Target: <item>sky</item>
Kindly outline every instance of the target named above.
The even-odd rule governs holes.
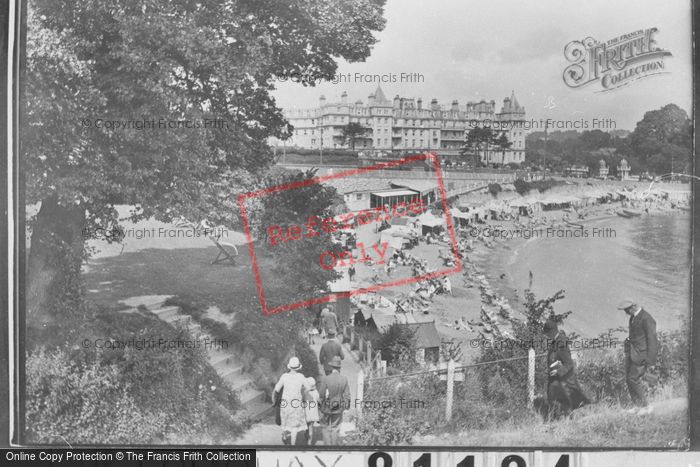
[[[455,99],[461,103],[495,99],[499,111],[503,100],[514,91],[519,103],[525,107],[528,119],[551,119],[561,122],[585,122],[590,130],[595,118],[599,129],[633,129],[646,112],[674,102],[692,116],[692,37],[690,0],[613,0],[536,0],[388,0],[385,8],[386,28],[377,34],[378,42],[365,62],[351,64],[339,59],[338,74],[351,73],[351,78],[340,83],[323,82],[312,88],[288,81],[277,83],[277,90],[273,94],[281,108],[308,108],[316,106],[320,95],[324,94],[328,102],[339,101],[342,92],[347,91],[349,101],[364,100],[376,89],[378,82],[362,82],[356,75],[395,74],[398,82],[380,83],[386,96],[391,100],[396,94],[410,98],[422,97],[425,105],[433,98],[448,106]],[[562,79],[564,69],[571,63],[564,57],[564,48],[569,42],[590,37],[604,42],[624,34],[653,27],[657,27],[656,44],[673,55],[664,59],[666,73],[637,80],[621,88],[605,92],[599,82],[578,88],[569,88]],[[400,82],[401,73],[420,73],[423,82]]]

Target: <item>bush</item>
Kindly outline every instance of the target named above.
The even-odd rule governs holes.
[[[407,380],[393,379],[371,382],[366,388],[363,401],[363,417],[358,421],[356,436],[359,445],[389,445],[404,444],[410,441],[414,436],[434,432],[444,418],[444,396],[447,386],[434,374],[411,377]]]
[[[539,180],[531,182],[527,182],[521,178],[517,178],[514,182],[514,187],[517,193],[523,196],[527,194],[530,191],[535,189],[542,193],[554,187],[562,184],[563,182],[551,179],[543,180]]]
[[[387,366],[399,366],[409,368],[414,365],[415,334],[410,328],[393,322],[385,332],[381,334],[377,333],[370,335],[372,346],[375,350],[380,350],[382,354],[382,359],[387,361]]]
[[[98,352],[88,347],[67,346],[50,349],[41,347],[27,356],[26,413],[27,439],[33,443],[56,443],[111,444],[158,443],[173,435],[208,436],[216,432],[226,432],[229,436],[243,430],[233,413],[239,406],[238,400],[209,364],[202,347],[162,346],[157,342],[183,342],[195,339],[187,330],[174,328],[156,318],[127,314],[97,315],[90,329],[83,328],[85,341],[93,342],[97,339],[138,343],[125,348],[105,348]]]
[[[115,365],[102,365],[96,361],[90,364],[72,362],[64,350],[49,351],[40,348],[28,356],[26,363],[26,414],[27,440],[31,443],[53,444],[70,442],[87,444],[102,443],[122,443],[127,444],[151,440],[165,422],[166,414],[153,411],[138,405],[131,395],[132,387],[124,381],[122,371]]]
[[[259,309],[243,308],[238,313],[236,322],[230,330],[226,331],[228,340],[236,343],[243,349],[254,349],[256,358],[264,358],[270,361],[274,369],[279,369],[285,366],[289,355],[295,352],[296,346],[303,336],[305,331],[313,321],[313,317],[310,312],[302,311],[288,312],[271,315],[263,315]]]
[[[577,356],[577,374],[580,383],[594,401],[613,401],[625,404],[630,402],[629,393],[627,388],[625,370],[625,356],[621,338],[613,340],[616,347],[582,351]],[[651,395],[662,388],[676,385],[687,380],[688,356],[688,330],[686,326],[682,326],[678,331],[658,333],[659,349],[656,366],[653,374],[659,379],[647,382]],[[613,330],[607,335],[612,336]]]
[[[517,193],[523,196],[527,194],[529,192],[530,188],[530,184],[521,178],[517,178],[514,182],[514,187]]]
[[[494,197],[496,197],[499,193],[503,191],[503,190],[500,184],[496,183],[490,183],[488,186],[488,192]]]

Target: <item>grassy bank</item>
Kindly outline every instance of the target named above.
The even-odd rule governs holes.
[[[566,446],[585,447],[630,447],[683,448],[688,446],[687,413],[687,402],[683,397],[653,402],[654,412],[647,415],[639,415],[629,412],[619,404],[601,403],[582,408],[575,412],[571,418],[545,423],[539,415],[532,414],[528,417],[517,421],[510,421],[489,429],[471,430],[451,434],[443,433],[438,436],[430,435],[413,439],[412,444],[448,446],[482,446],[486,447],[513,446],[541,446],[562,447]]]

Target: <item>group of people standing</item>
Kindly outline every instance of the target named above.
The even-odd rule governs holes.
[[[651,413],[652,409],[648,404],[643,380],[654,381],[656,377],[653,370],[656,363],[659,346],[656,331],[656,322],[648,312],[631,300],[625,300],[617,307],[629,315],[629,335],[625,342],[625,368],[626,380],[631,400],[635,407],[630,411],[640,415]],[[577,381],[574,362],[571,357],[570,346],[565,333],[558,329],[557,323],[551,319],[545,322],[543,332],[549,340],[547,358],[548,368],[547,415],[556,418],[567,415],[573,410],[591,403]]]
[[[314,377],[306,377],[301,373],[302,365],[298,357],[291,357],[287,366],[288,371],[282,375],[274,388],[273,402],[278,411],[277,422],[283,429],[282,440],[284,444],[297,446],[314,445],[321,438],[325,446],[341,444],[340,433],[340,426],[343,420],[343,414],[351,405],[351,397],[348,379],[340,371],[344,357],[342,346],[336,339],[338,328],[338,320],[336,314],[327,308],[323,308],[320,318],[321,332],[327,340],[320,349],[319,361],[323,368],[323,375],[317,385]]]

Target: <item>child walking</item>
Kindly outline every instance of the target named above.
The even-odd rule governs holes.
[[[320,397],[316,387],[316,380],[312,377],[308,377],[306,381],[308,389],[307,394],[308,399],[305,406],[306,418],[308,429],[308,437],[310,445],[315,445],[319,437],[315,434],[320,428],[319,405]]]

